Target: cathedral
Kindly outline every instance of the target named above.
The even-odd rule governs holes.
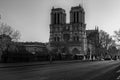
[[[80,4],[79,6],[72,7],[70,11],[70,22],[68,23],[66,23],[66,11],[64,9],[60,8],[54,8],[54,6],[51,10],[51,16],[50,31],[50,36],[49,40],[50,44],[50,47],[54,49],[55,48],[56,48],[60,49],[61,53],[75,55],[81,56],[85,56],[87,53],[87,42],[86,31],[85,16],[85,12],[83,8],[83,6],[82,8]]]

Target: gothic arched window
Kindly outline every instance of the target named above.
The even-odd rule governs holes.
[[[69,34],[65,34],[64,33],[63,38],[65,41],[69,41],[70,37],[70,35]]]

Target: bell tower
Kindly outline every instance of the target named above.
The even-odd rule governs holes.
[[[71,8],[70,15],[70,23],[74,24],[75,23],[85,23],[85,12],[83,8],[82,9],[81,5],[74,7]]]
[[[60,8],[55,8],[53,7],[51,11],[51,25],[61,24],[65,24],[66,22],[66,14],[64,9]]]
[[[62,40],[62,29],[64,25],[65,27],[66,21],[66,14],[64,9],[60,8],[55,8],[53,7],[51,11],[51,17],[50,30],[50,36],[49,40],[51,44],[52,47],[52,43],[53,44],[56,43],[54,44],[61,42]]]
[[[71,38],[72,38],[73,45],[78,45],[76,46],[70,46],[70,51],[71,49],[70,53],[71,52],[73,51],[73,53],[75,48],[75,50],[78,49],[79,51],[79,53],[84,55],[86,52],[86,44],[87,46],[86,37],[86,31],[85,16],[85,12],[82,6],[81,5],[77,5],[79,6],[72,7],[70,11],[70,23],[72,30]]]

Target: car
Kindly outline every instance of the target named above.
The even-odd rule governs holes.
[[[111,58],[104,58],[104,60],[111,60]]]

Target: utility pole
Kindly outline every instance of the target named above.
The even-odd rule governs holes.
[[[84,0],[81,0],[81,5],[84,9]]]
[[[83,0],[81,0],[81,4],[83,8],[84,7],[83,2]]]
[[[81,0],[81,5],[84,10],[86,10],[85,2],[86,3],[85,1],[87,0]]]
[[[0,20],[1,18],[1,13],[0,15]]]
[[[1,24],[1,13],[0,15],[0,26]]]

